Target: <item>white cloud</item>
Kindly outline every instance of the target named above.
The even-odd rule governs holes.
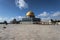
[[[37,17],[41,18],[42,20],[46,20],[55,19],[60,20],[60,12],[58,10],[57,12],[51,13],[46,12],[40,13]]]
[[[48,18],[41,18],[42,21],[46,21],[50,20],[50,17],[46,17]]]
[[[0,17],[0,22],[7,21],[9,19],[6,17]]]
[[[60,12],[56,12],[51,15],[53,16],[60,16]]]
[[[5,21],[9,22],[13,20],[14,19],[18,20],[16,21],[23,20],[21,19],[25,17],[21,16],[17,16],[15,17],[9,17],[11,18],[5,17],[0,17],[0,22],[4,22]]]
[[[20,16],[18,16],[19,19],[20,17],[20,19],[24,17]]]
[[[0,22],[4,21],[2,20],[4,19],[0,17]]]
[[[44,17],[49,15],[49,13],[45,12],[42,13],[37,16],[44,16]]]
[[[28,8],[28,4],[24,1],[26,0],[17,0],[15,1],[17,6],[21,9],[23,9]]]
[[[23,16],[16,16],[15,18],[18,20],[16,21],[21,20],[22,20]]]

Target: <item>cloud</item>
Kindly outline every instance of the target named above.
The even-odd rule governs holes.
[[[9,17],[11,18],[5,17],[0,17],[0,22],[4,22],[5,21],[9,22],[13,20],[14,19],[18,20],[16,21],[23,20],[21,19],[25,17],[23,16],[17,16],[15,17]]]
[[[60,12],[58,12],[60,11],[56,12],[53,14],[51,15],[55,17],[56,16],[60,16]]]
[[[0,22],[4,21],[2,20],[4,19],[0,17]]]
[[[28,8],[28,4],[24,1],[26,0],[16,0],[15,2],[17,6],[21,9],[23,9]]]
[[[0,22],[7,21],[9,19],[6,17],[0,17]]]
[[[44,17],[49,15],[49,13],[45,12],[42,13],[37,16],[44,16]]]
[[[50,12],[51,13],[46,12],[40,13],[37,17],[41,18],[43,20],[48,20],[52,19],[56,20],[54,19],[60,20],[60,12],[58,11],[52,13]]]
[[[15,19],[16,17],[17,21],[22,20],[23,16],[16,16]]]
[[[52,18],[49,17],[45,17],[47,18],[41,18],[42,21],[48,21]]]

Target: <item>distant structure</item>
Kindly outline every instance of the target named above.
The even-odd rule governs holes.
[[[56,20],[50,19],[51,20],[47,20],[41,21],[41,24],[46,25],[53,25],[58,24],[56,25],[60,24],[60,20]]]
[[[20,21],[15,20],[17,19],[12,19],[14,20],[10,21],[10,24],[20,24]]]
[[[32,11],[28,11],[26,14],[26,17],[24,18],[22,18],[21,23],[24,24],[25,23],[26,24],[27,23],[36,24],[40,23],[41,19],[40,18],[36,18],[33,12]]]

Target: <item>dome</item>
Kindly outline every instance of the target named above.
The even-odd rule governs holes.
[[[31,16],[29,17],[34,16],[35,16],[33,12],[31,11],[30,11],[26,13],[26,16]]]

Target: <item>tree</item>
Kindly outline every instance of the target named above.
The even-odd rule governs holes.
[[[17,23],[16,19],[13,19],[11,22],[11,23],[16,24]]]
[[[5,22],[3,23],[7,25],[8,24],[7,21],[3,21]]]
[[[51,21],[51,23],[54,24],[56,24],[56,20],[55,22],[52,18]]]

